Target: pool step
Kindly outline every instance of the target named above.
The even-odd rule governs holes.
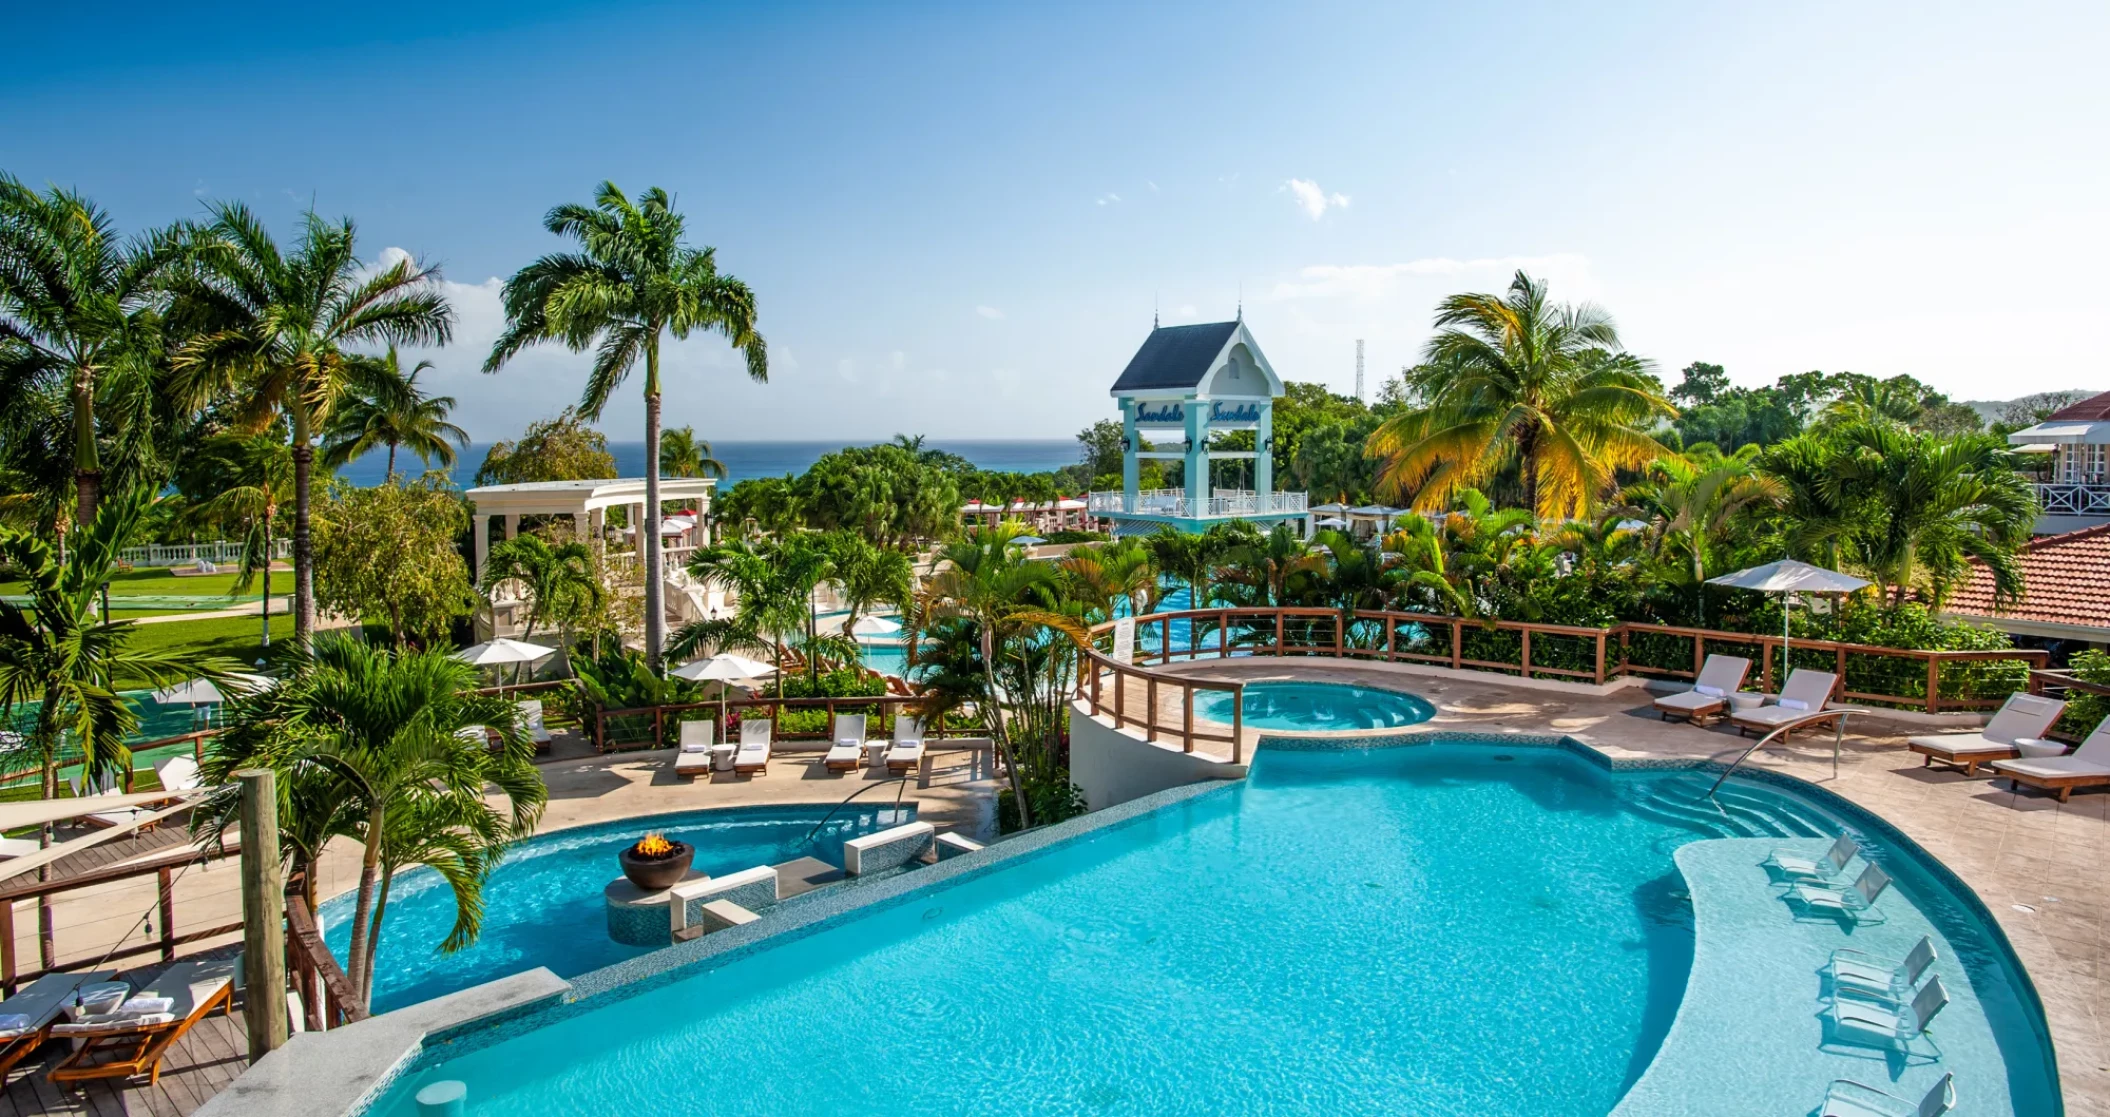
[[[1813,837],[1837,834],[1840,824],[1818,811],[1789,799],[1777,798],[1726,783],[1709,798],[1707,792],[1714,779],[1697,773],[1642,782],[1624,799],[1635,812],[1679,825],[1696,826],[1724,837]]]

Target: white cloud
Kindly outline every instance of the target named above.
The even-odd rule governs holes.
[[[1292,192],[1298,205],[1315,221],[1321,219],[1329,208],[1347,208],[1351,200],[1347,195],[1336,192],[1330,194],[1323,190],[1316,181],[1293,178],[1284,183],[1282,189]]]
[[[996,320],[1002,319],[1006,316],[1003,311],[997,308],[985,305],[978,305],[974,310],[983,319]]]
[[[1121,202],[1121,197],[1116,193],[1109,192],[1099,196],[1095,201],[1098,206],[1105,206]]]
[[[1318,265],[1301,268],[1296,281],[1279,281],[1266,297],[1277,300],[1316,299],[1347,299],[1359,302],[1377,301],[1391,296],[1406,280],[1439,278],[1478,283],[1489,290],[1504,288],[1513,272],[1521,270],[1552,284],[1557,300],[1573,301],[1595,297],[1599,286],[1586,257],[1574,253],[1539,256],[1510,256],[1461,260],[1445,257],[1422,258],[1401,263],[1380,265]]]

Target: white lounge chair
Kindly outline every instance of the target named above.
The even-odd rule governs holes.
[[[1696,722],[1702,717],[1720,714],[1728,705],[1728,695],[1740,690],[1751,664],[1748,658],[1709,654],[1690,690],[1665,696],[1654,701],[1653,706],[1666,721],[1674,715]]]
[[[129,825],[153,813],[155,808],[134,806],[93,813],[81,817],[80,821],[89,826],[104,829]],[[69,777],[69,786],[75,798],[118,794],[121,790],[115,779],[106,779],[97,787],[87,789],[79,776]],[[141,827],[142,831],[153,827]]]
[[[1844,915],[1855,923],[1877,922],[1875,903],[1891,883],[1891,877],[1879,866],[1869,863],[1851,885],[1843,888],[1812,884],[1797,884],[1788,889],[1784,897],[1808,910],[1819,913]]]
[[[1837,674],[1798,668],[1790,673],[1781,690],[1771,703],[1732,712],[1729,719],[1739,730],[1741,735],[1755,732],[1763,735],[1789,723],[1823,710],[1832,694],[1837,681]]]
[[[110,1012],[90,1015],[68,1023],[51,1025],[50,1035],[83,1040],[82,1044],[49,1074],[50,1081],[62,1083],[104,1078],[127,1078],[144,1073],[150,1085],[157,1083],[161,1060],[171,1046],[216,1006],[231,1013],[234,961],[224,959],[175,962],[145,989]]]
[[[741,739],[734,763],[736,773],[746,774],[765,773],[771,750],[773,723],[767,719],[749,719],[741,722]]]
[[[906,716],[897,716],[894,728],[893,743],[884,756],[888,772],[904,773],[920,766],[925,751],[924,732],[920,719]]]
[[[1924,755],[1923,766],[1931,766],[1936,760],[1962,769],[1966,776],[1975,776],[1980,765],[2019,756],[2016,741],[2023,738],[2040,738],[2063,713],[2066,703],[2042,696],[2019,692],[2012,695],[1983,729],[1977,732],[1908,737],[1910,751]]]
[[[0,1077],[48,1039],[48,1030],[74,998],[76,990],[86,985],[105,982],[112,976],[109,971],[93,973],[48,973],[0,1003]]]
[[[1830,1012],[1836,1037],[1845,1042],[1902,1051],[1908,1049],[1911,1041],[1922,1036],[1931,1022],[1949,1001],[1949,996],[1938,975],[1930,980],[1912,999],[1909,1005],[1897,1006],[1850,1000],[1834,1000]]]
[[[823,760],[827,770],[847,772],[855,770],[859,765],[863,756],[868,715],[856,714],[852,715],[839,715],[835,720],[835,741]]]
[[[679,723],[678,747],[673,770],[677,777],[692,777],[708,774],[711,769],[716,726],[714,722],[703,720],[687,720]]]
[[[197,763],[193,756],[179,754],[162,759],[153,766],[158,780],[164,790],[174,792],[194,790],[202,786],[202,777]]]
[[[1849,948],[1840,948],[1833,951],[1828,970],[1834,997],[1844,994],[1891,1004],[1903,1004],[1912,997],[1920,980],[1936,960],[1937,955],[1930,937],[1923,936],[1901,962],[1896,964],[1879,961],[1866,953]]]
[[[528,733],[535,744],[538,752],[547,751],[552,739],[545,723],[545,712],[542,702],[537,699],[521,699],[516,702],[522,727]]]
[[[2012,787],[2018,790],[2022,784],[2057,792],[2058,800],[2065,803],[2074,789],[2110,784],[2110,719],[2105,719],[2072,753],[2061,756],[1998,760],[1990,766],[1995,775],[2009,778]]]
[[[1954,1074],[1945,1073],[1917,1104],[1884,1091],[1849,1080],[1834,1080],[1829,1089],[1818,1117],[1942,1117],[1955,1107]]]
[[[1822,857],[1814,860],[1789,851],[1775,850],[1763,864],[1776,869],[1785,877],[1803,881],[1827,881],[1837,877],[1844,872],[1846,866],[1860,850],[1858,844],[1850,835],[1842,834]]]

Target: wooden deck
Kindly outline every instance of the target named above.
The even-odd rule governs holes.
[[[42,1114],[91,1114],[97,1117],[187,1117],[248,1067],[245,1026],[238,992],[231,1015],[214,1011],[182,1037],[165,1056],[157,1084],[148,1087],[143,1077],[120,1083],[115,1080],[85,1082],[79,1091],[68,1090],[47,1080],[46,1073],[67,1055],[69,1046],[63,1041],[51,1042],[8,1074],[0,1117],[31,1117]],[[151,981],[162,967],[157,963],[120,974],[137,988]]]

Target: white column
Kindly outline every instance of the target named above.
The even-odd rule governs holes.
[[[520,515],[516,513],[507,513],[503,519],[505,539],[511,540],[517,536]]]
[[[1131,514],[1135,513],[1139,484],[1139,462],[1136,454],[1142,448],[1136,421],[1136,401],[1124,398],[1121,402],[1124,434],[1123,475],[1123,496],[1122,511]]]
[[[1190,399],[1185,402],[1185,434],[1187,441],[1184,464],[1189,519],[1208,515],[1208,501],[1212,493],[1207,446],[1209,401]]]
[[[1254,487],[1256,491],[1256,510],[1262,514],[1272,510],[1273,469],[1271,448],[1272,440],[1272,399],[1260,401],[1258,419],[1255,430]]]
[[[575,536],[578,541],[584,543],[591,539],[591,515],[585,512],[577,512],[572,515]]]
[[[472,562],[477,584],[482,585],[488,548],[488,539],[491,516],[487,514],[475,514],[473,518],[472,541]]]

